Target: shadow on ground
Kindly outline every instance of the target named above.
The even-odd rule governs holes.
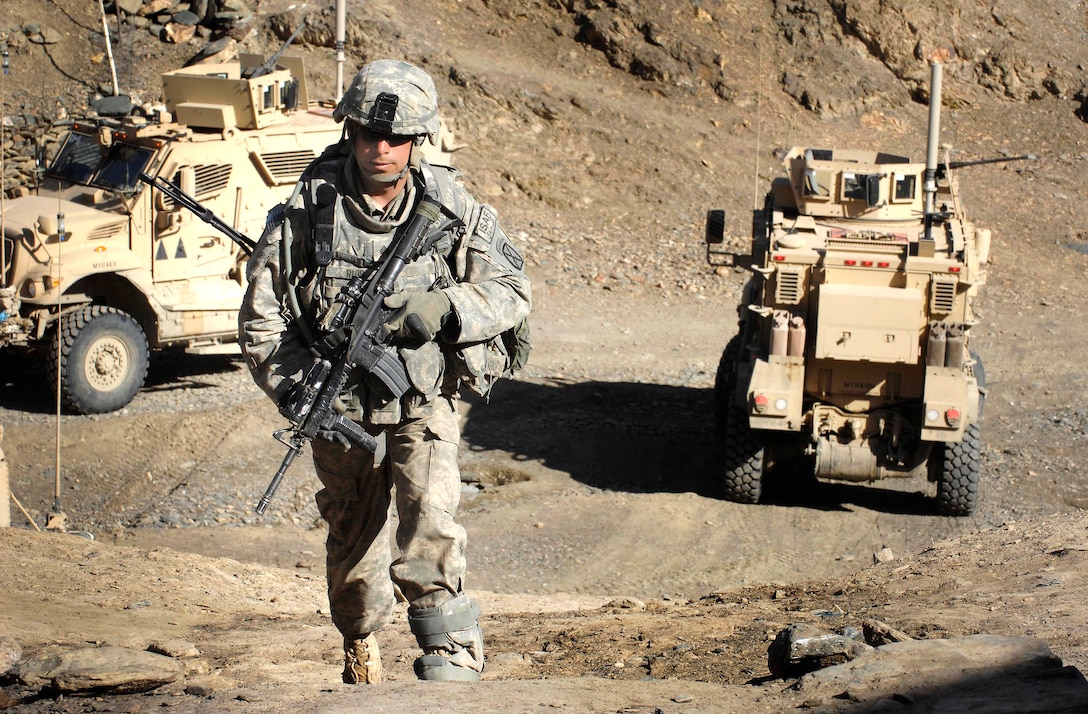
[[[692,492],[709,498],[722,498],[719,472],[721,461],[720,439],[713,418],[713,395],[711,389],[643,383],[550,381],[542,383],[515,381],[498,384],[489,402],[466,396],[468,408],[463,432],[464,448],[475,451],[497,450],[511,453],[516,460],[533,460],[593,487],[630,492]],[[915,515],[935,514],[934,500],[917,489],[925,488],[923,482],[867,484],[818,482],[802,467],[789,467],[767,478],[761,504],[829,510],[848,510],[854,506],[882,512]]]

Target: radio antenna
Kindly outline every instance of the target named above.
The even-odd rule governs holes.
[[[757,31],[758,62],[757,85],[756,138],[753,183],[753,210],[759,210],[759,167],[761,155],[761,127],[762,123],[763,75],[763,44],[758,38],[762,33]]]

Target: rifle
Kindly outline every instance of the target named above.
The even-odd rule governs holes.
[[[201,219],[226,235],[239,246],[247,256],[251,255],[256,246],[255,242],[224,222],[209,209],[200,204],[196,199],[189,195],[173,184],[157,176],[153,177],[142,171],[139,175],[140,180],[165,194],[175,202],[186,207]]]
[[[374,452],[378,445],[376,439],[354,422],[337,412],[335,406],[351,371],[357,368],[381,382],[397,400],[411,387],[406,371],[393,348],[387,344],[388,332],[383,326],[397,311],[384,307],[384,298],[392,294],[395,282],[405,266],[427,252],[442,232],[433,230],[445,213],[444,206],[425,195],[412,216],[398,231],[378,269],[366,283],[364,276],[356,276],[343,286],[321,325],[322,337],[314,341],[322,355],[315,360],[303,380],[291,387],[280,400],[279,410],[291,423],[291,427],[274,432],[273,436],[289,449],[255,509],[256,513],[263,514],[287,470],[304,445],[325,430],[339,433],[353,445]],[[447,221],[438,228],[443,231],[458,220],[447,215]]]
[[[303,18],[299,25],[279,49],[272,55],[261,65],[257,67],[247,69],[242,76],[245,79],[251,79],[260,77],[270,73],[275,69],[276,65],[280,58],[302,31],[307,21]]]

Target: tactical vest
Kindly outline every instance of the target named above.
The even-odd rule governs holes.
[[[340,156],[314,165],[303,195],[310,228],[309,236],[295,236],[295,265],[306,267],[307,276],[294,275],[306,323],[314,326],[349,280],[360,275],[367,279],[379,268],[384,252],[395,236],[395,228],[381,234],[364,230],[348,219],[337,185],[343,161],[350,159]],[[515,328],[482,343],[451,345],[431,341],[416,347],[397,348],[414,388],[427,398],[439,391],[452,395],[459,382],[486,397],[494,383],[523,365],[528,352],[528,326],[525,320]],[[422,181],[413,176],[417,188],[461,217],[464,223],[440,236],[427,254],[407,265],[397,280],[394,291],[425,291],[445,288],[457,282],[457,275],[463,275],[468,251],[481,236],[464,237],[465,228],[498,224],[493,210],[483,204],[466,205],[455,188],[452,170],[432,167],[424,162],[418,169]],[[354,419],[369,418],[376,423],[394,423],[401,418],[401,407],[380,385],[369,384],[361,374],[353,376],[343,397]]]

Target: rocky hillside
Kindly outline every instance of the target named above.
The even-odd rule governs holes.
[[[17,513],[1,541],[0,641],[20,645],[24,679],[0,678],[0,705],[39,711],[171,707],[178,711],[333,711],[370,706],[420,711],[752,711],[956,711],[979,703],[1045,711],[1076,711],[1084,702],[1083,513],[1088,504],[1088,378],[1084,373],[1088,206],[1080,199],[1088,159],[1083,50],[1088,14],[1085,2],[932,3],[919,0],[461,0],[375,0],[348,4],[346,76],[369,59],[397,56],[423,65],[438,81],[442,111],[462,146],[453,156],[475,194],[498,207],[504,224],[526,253],[534,286],[534,352],[530,367],[488,405],[471,405],[465,430],[464,471],[475,478],[462,513],[472,536],[472,582],[488,616],[489,679],[454,707],[446,689],[422,690],[411,680],[413,648],[400,610],[383,643],[391,684],[377,693],[348,691],[336,685],[338,644],[323,604],[320,528],[314,525],[313,476],[299,460],[271,519],[256,520],[250,502],[283,456],[269,434],[281,421],[229,357],[181,368],[172,358],[153,365],[152,382],[124,414],[65,419],[65,500],[74,526],[95,530],[96,542],[33,534]],[[958,172],[970,217],[993,230],[994,246],[975,336],[989,375],[980,509],[971,519],[936,518],[920,485],[820,484],[752,508],[717,498],[710,387],[744,275],[706,265],[702,240],[706,208],[726,208],[731,241],[740,246],[782,151],[795,144],[881,149],[920,158],[925,149],[928,62],[936,50],[947,56],[942,138],[958,160],[1036,154],[1038,160],[985,165]],[[0,2],[0,35],[10,68],[1,81],[5,189],[24,183],[67,119],[87,115],[115,84],[143,114],[160,102],[159,72],[244,51],[270,55],[306,19],[292,51],[306,57],[312,96],[335,96],[332,3],[299,5],[285,0],[118,0],[103,7],[81,0]],[[12,374],[1,374],[0,413],[13,487],[37,524],[51,510],[53,482],[52,403]],[[171,658],[171,681],[152,695],[56,700],[50,658],[87,649],[88,642]],[[875,649],[862,665],[807,680],[768,662],[768,647],[791,624],[806,624]],[[889,630],[912,638],[882,651]]]

